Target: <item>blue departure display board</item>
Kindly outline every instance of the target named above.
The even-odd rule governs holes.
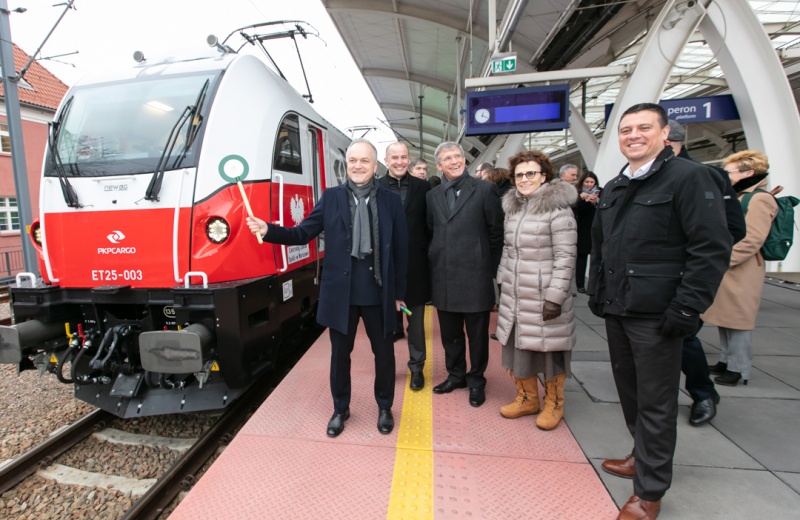
[[[562,130],[569,127],[569,84],[484,91],[467,93],[466,106],[466,135],[485,135],[523,133],[542,131]]]

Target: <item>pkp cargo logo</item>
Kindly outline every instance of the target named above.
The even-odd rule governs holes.
[[[120,231],[116,230],[112,231],[108,236],[107,234],[107,238],[111,243],[115,244],[118,244],[127,237]]]

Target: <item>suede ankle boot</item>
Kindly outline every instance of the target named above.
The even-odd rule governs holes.
[[[565,373],[557,374],[552,380],[545,380],[545,387],[544,408],[537,418],[536,423],[537,427],[543,430],[551,430],[557,427],[563,416]]]
[[[514,401],[500,408],[500,414],[506,418],[517,418],[528,415],[533,415],[539,412],[538,383],[536,376],[525,379],[514,377],[517,389],[517,396]]]

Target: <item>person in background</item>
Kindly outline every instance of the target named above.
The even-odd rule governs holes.
[[[330,382],[335,411],[328,424],[327,435],[333,438],[341,434],[350,415],[351,385],[350,360],[359,320],[363,320],[375,359],[374,395],[379,409],[377,428],[381,434],[389,434],[395,425],[391,410],[395,388],[395,361],[392,336],[395,323],[395,312],[405,305],[408,252],[407,226],[400,197],[379,184],[374,176],[378,165],[376,148],[366,139],[354,139],[346,151],[347,183],[326,189],[309,215],[296,227],[284,228],[254,217],[247,217],[248,228],[253,234],[262,235],[265,242],[292,245],[306,244],[325,231],[326,246],[316,322],[328,328],[332,347],[331,354]]]
[[[586,293],[585,281],[588,258],[591,251],[591,227],[595,215],[597,203],[601,190],[597,176],[589,170],[581,176],[576,186],[579,196],[577,203],[573,208],[578,228],[576,275],[577,292]]]
[[[433,188],[434,188],[440,185],[441,185],[442,181],[441,177],[434,175],[429,180],[432,189]]]
[[[755,327],[765,276],[765,261],[760,250],[770,231],[772,223],[778,212],[778,206],[772,194],[758,191],[766,189],[769,164],[766,155],[759,151],[745,150],[726,157],[723,161],[723,167],[728,174],[740,201],[750,193],[745,217],[746,225],[746,237],[734,245],[728,268],[713,304],[702,316],[703,320],[718,327],[721,352],[719,363],[709,368],[711,372],[720,375],[713,380],[718,384],[735,387],[740,380],[746,385],[750,379],[752,362],[752,331]]]
[[[483,180],[487,180],[487,177],[491,175],[494,169],[493,164],[485,162],[478,165],[475,171],[474,176],[479,179]]]
[[[558,178],[547,156],[539,151],[522,151],[509,159],[509,167],[514,173],[516,188],[506,194],[502,201],[505,212],[503,253],[497,274],[497,281],[501,287],[496,336],[503,346],[503,365],[514,379],[518,394],[513,402],[500,408],[502,417],[515,418],[540,413],[537,373],[543,374],[545,387],[544,406],[536,421],[537,428],[551,430],[557,427],[563,416],[565,378],[570,377],[570,352],[576,341],[576,329],[570,285],[575,265],[577,245],[577,226],[571,207],[578,197],[574,187]]]
[[[428,249],[430,242],[430,235],[426,220],[426,196],[431,188],[429,183],[410,174],[408,169],[409,163],[407,145],[399,141],[389,145],[386,149],[385,163],[388,168],[388,174],[382,177],[378,182],[400,196],[405,213],[408,230],[408,274],[406,286],[405,302],[411,314],[407,315],[408,325],[408,337],[410,384],[411,390],[418,391],[424,387],[423,369],[426,361],[426,347],[424,327],[425,305],[430,299],[430,276],[428,258]],[[397,312],[397,323],[394,336],[395,340],[403,337],[404,312]]]
[[[710,377],[710,372],[705,353],[701,343],[697,336],[702,328],[704,320],[699,320],[698,329],[684,338],[682,353],[682,371],[685,375],[685,388],[692,398],[689,421],[691,426],[699,426],[708,422],[716,416],[717,408],[720,398]],[[746,236],[746,226],[743,212],[735,191],[732,187],[728,174],[724,169],[711,166],[722,178],[725,184],[723,195],[725,205],[727,226],[735,244]],[[675,120],[668,120],[670,130],[666,144],[671,146],[676,156],[693,161],[684,145],[686,137],[686,129]]]
[[[416,158],[411,164],[409,172],[413,176],[423,180],[427,180],[428,169],[428,165],[426,161],[421,158]]]
[[[481,181],[467,174],[464,152],[457,142],[444,142],[437,147],[435,154],[437,168],[443,172],[446,180],[427,194],[427,222],[433,233],[429,254],[432,283],[432,302],[438,313],[442,345],[445,351],[445,363],[448,375],[446,380],[433,388],[434,393],[441,394],[469,386],[469,404],[477,408],[485,402],[486,379],[484,373],[488,364],[489,317],[495,300],[494,281],[502,249],[503,233],[503,214],[496,184]],[[465,328],[469,343],[470,369],[467,373]]]
[[[629,107],[622,115],[618,129],[619,146],[628,163],[618,175],[604,186],[593,224],[590,276],[587,287],[590,311],[605,319],[611,365],[625,421],[634,442],[633,451],[623,459],[607,459],[600,466],[612,475],[633,479],[634,493],[620,511],[618,520],[655,519],[660,511],[662,498],[671,485],[674,452],[677,436],[678,399],[683,338],[697,329],[699,315],[710,307],[728,264],[732,242],[726,223],[722,179],[706,166],[675,157],[672,149],[666,146],[669,129],[665,110],[658,104],[642,103]]]
[[[564,164],[559,170],[559,174],[560,178],[569,184],[576,185],[578,178],[578,172],[579,170],[577,166],[573,164]]]
[[[503,197],[508,191],[512,189],[511,176],[508,169],[502,168],[496,168],[486,175],[485,180],[496,184],[501,197]]]

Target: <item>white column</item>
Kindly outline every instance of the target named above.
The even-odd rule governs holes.
[[[594,171],[595,165],[597,158],[599,147],[598,141],[578,109],[577,110],[571,102],[570,105],[570,113],[569,117],[570,131],[588,170]]]

